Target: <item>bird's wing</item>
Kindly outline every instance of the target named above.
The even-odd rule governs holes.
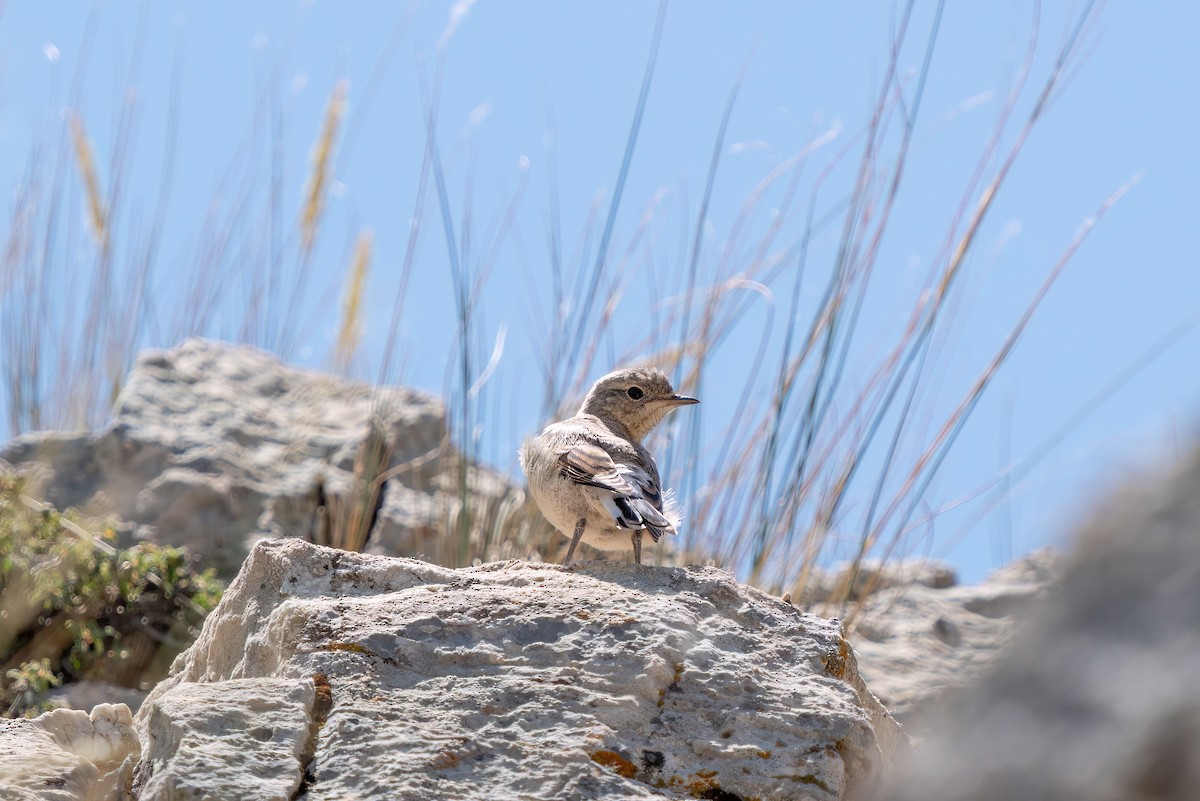
[[[612,515],[617,526],[630,529],[647,529],[656,542],[663,533],[676,533],[673,524],[663,513],[663,497],[654,469],[647,469],[641,465],[615,462],[609,453],[598,445],[585,441],[572,444],[557,457],[560,474],[572,482],[593,489],[597,498]]]
[[[608,452],[598,445],[584,441],[580,441],[561,451],[558,457],[558,464],[562,475],[575,483],[625,494],[635,493],[635,488],[629,484]]]

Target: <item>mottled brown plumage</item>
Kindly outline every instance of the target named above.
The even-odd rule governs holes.
[[[575,417],[550,425],[539,435],[525,440],[519,456],[535,501],[548,521],[571,540],[564,563],[568,565],[580,541],[602,550],[622,550],[632,544],[635,562],[641,563],[641,535],[647,530],[656,542],[664,534],[675,534],[680,516],[669,495],[661,489],[657,465],[641,441],[672,409],[699,401],[676,393],[665,374],[654,368],[635,368],[616,371],[595,382]]]

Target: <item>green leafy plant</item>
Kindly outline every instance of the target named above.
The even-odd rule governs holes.
[[[36,714],[47,710],[50,705],[46,702],[37,700],[42,694],[62,683],[62,678],[55,673],[48,658],[43,658],[38,660],[25,662],[18,667],[7,670],[5,676],[8,683],[7,695],[12,699],[7,711],[10,716],[19,711]]]
[[[0,474],[0,641],[0,665],[4,670],[0,701],[9,716],[38,710],[38,695],[61,683],[94,677],[131,688],[146,685],[163,676],[172,659],[193,640],[204,617],[219,601],[223,587],[211,569],[197,573],[184,550],[144,542],[127,548],[114,547],[116,532],[108,526],[98,538],[89,534],[72,511],[62,513],[37,503],[23,494],[21,480]]]

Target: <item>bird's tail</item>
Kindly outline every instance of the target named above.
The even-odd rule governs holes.
[[[631,498],[618,495],[615,500],[617,506],[621,513],[617,518],[617,525],[623,528],[632,529],[644,528],[656,543],[665,534],[673,535],[677,533],[674,523],[648,501],[642,498]]]

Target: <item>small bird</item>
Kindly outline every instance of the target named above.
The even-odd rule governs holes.
[[[569,564],[579,541],[604,551],[622,550],[632,543],[635,563],[640,564],[642,535],[647,530],[656,543],[663,534],[675,534],[681,517],[670,493],[662,491],[657,465],[641,441],[673,408],[700,402],[696,399],[675,393],[665,373],[651,367],[617,370],[595,382],[575,417],[549,425],[540,435],[526,439],[518,455],[532,494],[544,517],[571,541],[563,565]]]

